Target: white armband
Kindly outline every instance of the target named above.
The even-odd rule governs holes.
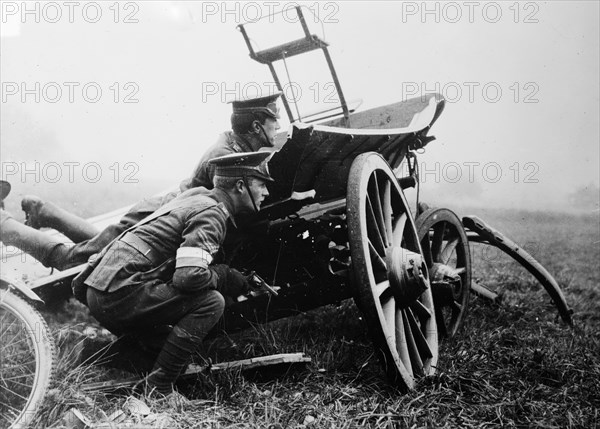
[[[192,267],[201,267],[206,268],[212,262],[213,258],[211,254],[205,250],[200,248],[194,247],[181,247],[177,250],[176,257],[176,268],[185,267],[189,266]]]

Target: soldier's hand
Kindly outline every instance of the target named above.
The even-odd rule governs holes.
[[[235,269],[233,269],[224,264],[219,264],[211,266],[212,270],[216,272],[218,276],[217,288],[223,295],[227,295],[234,298],[247,292],[249,288],[248,282],[245,276]]]
[[[234,297],[247,293],[249,289],[249,285],[247,277],[242,274],[242,273],[235,269],[230,269],[228,290],[227,294]]]

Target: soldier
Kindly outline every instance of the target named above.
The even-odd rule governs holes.
[[[231,154],[212,160],[210,164],[215,170],[214,189],[195,188],[184,192],[154,214],[150,220],[127,232],[107,248],[98,264],[86,280],[88,305],[91,313],[100,323],[116,335],[125,335],[147,338],[150,331],[160,335],[164,326],[173,325],[156,359],[153,370],[147,379],[149,385],[161,393],[169,393],[176,379],[199,348],[203,339],[220,318],[224,308],[224,296],[236,297],[248,290],[248,282],[240,272],[225,265],[214,263],[230,223],[235,226],[235,218],[260,208],[261,203],[268,194],[265,182],[272,181],[267,169],[266,159],[270,154],[266,152]]]
[[[280,118],[277,101],[281,93],[276,93],[272,95],[243,101],[232,101],[232,108],[233,112],[231,119],[232,131],[221,134],[216,142],[205,154],[197,166],[191,178],[183,181],[180,187],[182,191],[191,188],[201,186],[209,188],[212,186],[212,177],[214,173],[214,167],[208,163],[210,159],[233,153],[258,151],[262,147],[273,147],[275,142],[274,138],[280,127],[278,120]]]
[[[37,197],[27,197],[23,199],[22,206],[27,216],[26,226],[18,222],[5,211],[0,208],[1,240],[5,245],[12,245],[32,255],[46,266],[63,270],[86,262],[90,256],[98,252],[120,234],[174,198],[178,192],[173,192],[166,195],[146,199],[137,204],[121,218],[118,224],[114,224],[99,232],[95,227],[84,220],[49,202],[45,203]],[[181,191],[201,186],[210,190],[213,186],[214,166],[208,163],[210,159],[231,153],[254,152],[263,147],[273,147],[275,134],[280,128],[277,101],[281,93],[247,100],[237,100],[232,102],[233,111],[231,121],[233,131],[223,133],[218,140],[202,157],[191,178],[184,180],[179,187]],[[72,246],[65,245],[36,230],[42,227],[51,227],[61,232],[76,244]]]

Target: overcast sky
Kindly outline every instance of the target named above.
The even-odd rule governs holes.
[[[431,132],[438,137],[421,157],[424,169],[424,191],[452,184],[452,193],[461,198],[538,208],[554,207],[576,188],[599,183],[599,5],[598,1],[546,2],[336,2],[306,3],[311,30],[327,40],[347,100],[362,99],[361,111],[434,91],[441,92],[450,102]],[[94,178],[99,168],[102,175],[155,181],[165,189],[188,175],[205,149],[229,126],[230,107],[225,100],[272,90],[272,79],[267,67],[251,60],[237,24],[294,5],[288,2],[250,2],[242,4],[215,2],[74,2],[28,3],[4,1],[2,5],[1,72],[2,88],[1,137],[3,174],[15,182],[24,168],[38,168],[41,178],[55,180],[58,169],[62,175],[58,183],[68,187],[68,176]],[[331,95],[331,81],[320,54],[288,61],[291,79],[302,83],[301,104],[307,110],[326,105]],[[300,27],[292,11],[247,27],[258,50],[300,36]],[[35,180],[31,173],[24,181]]]

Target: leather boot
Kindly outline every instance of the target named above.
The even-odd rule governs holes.
[[[32,256],[46,266],[51,267],[55,266],[53,262],[55,258],[60,256],[61,252],[67,252],[67,246],[48,235],[27,226],[15,220],[7,211],[0,209],[0,242],[8,246],[13,246]]]
[[[148,386],[153,388],[158,392],[165,395],[172,391],[175,382],[179,376],[185,369],[191,358],[192,353],[197,348],[196,344],[188,339],[178,338],[174,338],[171,334],[157,358],[151,373],[147,379]]]
[[[172,392],[173,392],[175,380],[179,374],[178,372],[176,376],[173,376],[164,369],[157,365],[155,365],[152,371],[146,379],[147,385],[149,389],[166,396]]]
[[[49,227],[57,230],[66,236],[75,243],[78,243],[92,238],[97,235],[100,231],[95,227],[85,220],[57,206],[50,202],[45,202],[38,197],[34,196],[27,196],[23,198],[21,205],[23,210],[26,214],[26,224],[33,228],[38,229],[42,227]]]

